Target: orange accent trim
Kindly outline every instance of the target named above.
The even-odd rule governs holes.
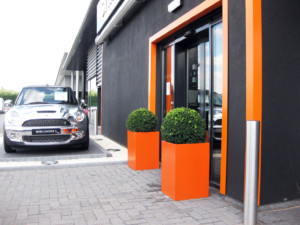
[[[150,38],[150,42],[152,43],[156,43],[160,41],[186,26],[191,23],[197,20],[215,9],[221,6],[222,6],[222,0],[206,0],[173,22],[166,27],[161,30]]]
[[[66,134],[71,133],[70,129],[64,129],[63,128],[62,133]]]
[[[219,7],[222,6],[222,0],[206,0],[173,22],[158,32],[149,39],[149,81],[148,104],[148,109],[152,111],[155,115],[156,107],[156,50],[156,43],[160,41],[186,26]]]
[[[176,201],[181,200],[208,197],[209,195],[209,160],[210,156],[209,151],[209,143],[183,144],[175,144],[164,141],[162,141],[162,152],[161,175],[161,191]]]
[[[135,170],[158,169],[159,167],[159,131],[151,132],[133,132],[128,130],[127,134],[128,140],[128,166],[133,169]]]
[[[260,195],[261,173],[261,143],[262,111],[262,17],[261,0],[247,0],[245,5],[246,11],[246,120],[253,120],[260,121],[260,132],[259,167],[258,196],[258,206],[260,203]]]
[[[221,161],[220,182],[220,193],[224,195],[226,194],[226,189],[227,167],[227,155],[228,125],[228,0],[223,0],[222,12],[223,30],[223,84],[222,107],[222,131],[221,154]]]
[[[154,113],[155,115],[156,111],[156,44],[154,44],[150,42],[149,47],[149,83],[148,104],[148,109]]]
[[[171,35],[184,27],[200,18],[206,14],[214,10],[222,5],[222,0],[207,0],[197,6],[158,32],[149,39],[149,84],[148,103],[148,107],[155,115],[156,105],[156,43]],[[226,194],[227,154],[227,145],[228,113],[228,0],[223,0],[223,66],[223,107],[222,111],[223,115],[222,124],[222,135],[221,158],[221,168],[220,189],[220,193]]]

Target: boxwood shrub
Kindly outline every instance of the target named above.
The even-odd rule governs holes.
[[[161,128],[162,139],[169,142],[177,144],[192,143],[204,143],[206,139],[206,125],[205,121],[198,112],[192,109],[186,108],[177,108],[170,111],[164,119]]]
[[[157,124],[157,119],[155,115],[149,110],[144,108],[139,108],[141,109],[134,110],[128,117],[126,124],[127,129],[134,132],[150,132],[155,131]]]

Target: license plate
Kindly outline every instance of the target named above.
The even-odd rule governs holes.
[[[60,129],[34,129],[36,130],[32,130],[32,134],[35,135],[40,135],[55,134],[59,134],[61,133]]]

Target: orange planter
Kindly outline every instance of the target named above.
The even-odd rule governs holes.
[[[162,142],[162,154],[161,171],[162,175],[161,186],[162,192],[169,196],[174,200],[182,200],[206,197],[210,196],[209,195],[209,143],[183,144],[175,144],[163,141]]]
[[[159,167],[159,131],[149,132],[136,132],[128,131],[127,133],[128,143],[128,166],[135,170],[158,169]]]

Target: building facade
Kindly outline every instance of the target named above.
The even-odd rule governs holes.
[[[246,129],[246,121],[255,120],[260,122],[259,190],[259,204],[266,204],[300,198],[300,148],[298,142],[300,135],[299,107],[295,100],[299,100],[300,68],[300,44],[299,40],[300,32],[297,23],[300,18],[298,11],[300,7],[299,1],[293,0],[287,2],[279,0],[273,1],[249,0],[244,1],[222,0],[170,0],[166,1],[154,0],[137,1],[133,0],[100,0],[92,2],[87,17],[97,10],[97,20],[94,14],[90,29],[81,28],[89,33],[80,32],[80,40],[88,40],[80,59],[85,76],[89,92],[93,90],[97,91],[97,107],[99,114],[98,122],[101,127],[102,134],[124,145],[127,141],[125,122],[130,112],[141,107],[147,108],[154,112],[159,120],[159,126],[169,110],[178,107],[187,107],[195,109],[205,118],[211,147],[210,178],[211,185],[219,188],[222,194],[243,202],[244,196]],[[91,75],[90,65],[94,63],[95,73]],[[70,55],[70,61],[77,61]]]

